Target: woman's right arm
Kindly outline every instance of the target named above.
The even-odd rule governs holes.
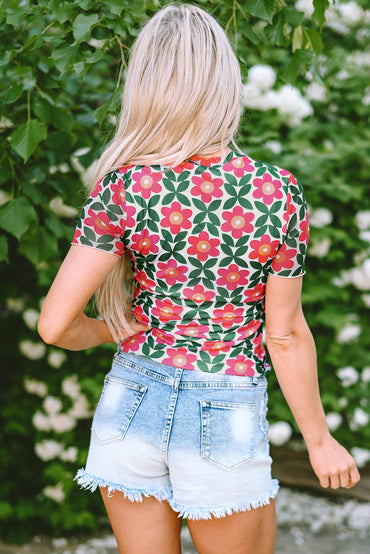
[[[280,387],[290,408],[307,446],[311,464],[323,487],[352,487],[359,481],[360,477],[352,456],[330,435],[320,397],[317,373],[316,351],[313,338],[304,317],[301,302],[302,277],[286,278],[269,275],[266,286],[265,308],[266,312],[266,343]]]

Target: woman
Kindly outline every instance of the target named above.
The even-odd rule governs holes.
[[[307,210],[301,186],[288,171],[253,160],[238,150],[233,140],[240,116],[241,80],[239,66],[225,35],[214,19],[198,7],[183,3],[162,8],[143,28],[133,48],[124,91],[122,112],[115,137],[102,156],[97,171],[100,179],[81,212],[72,245],[45,300],[39,323],[39,332],[45,342],[76,351],[107,343],[118,342],[118,348],[94,417],[87,467],[77,473],[80,486],[94,490],[99,486],[121,553],[175,554],[180,551],[180,519],[185,516],[198,553],[273,553],[275,541],[274,499],[279,485],[271,478],[266,415],[266,376],[269,370],[262,341],[262,328],[265,319],[266,342],[279,383],[306,443],[314,470],[323,487],[353,487],[360,476],[349,453],[330,436],[319,395],[314,343],[302,312],[300,299],[308,232]],[[83,310],[94,292],[102,319],[87,318]],[[134,275],[134,295],[129,291],[130,264]]]

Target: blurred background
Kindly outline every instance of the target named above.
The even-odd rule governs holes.
[[[88,190],[94,183],[94,167],[101,150],[113,133],[130,48],[144,21],[168,2],[161,0],[4,0],[0,6],[0,304],[1,365],[0,410],[1,423],[0,464],[1,469],[0,524],[1,540],[20,543],[42,534],[54,537],[96,532],[108,525],[100,497],[79,490],[72,479],[86,459],[92,415],[115,347],[105,346],[83,352],[67,352],[44,344],[35,332],[41,304],[72,239],[74,226]],[[370,357],[369,352],[370,262],[369,125],[370,103],[370,12],[366,0],[297,0],[207,0],[195,2],[215,16],[227,32],[240,62],[244,86],[242,122],[236,144],[252,157],[290,170],[303,183],[310,211],[311,235],[303,294],[304,310],[317,344],[320,384],[330,430],[349,449],[366,476],[370,461]],[[351,530],[364,538],[370,531],[370,483],[365,480],[354,497],[368,504],[346,506],[343,513],[308,508],[304,495],[293,496],[287,488],[281,497],[281,524],[306,522],[311,533],[335,523],[335,518],[350,525],[350,514],[356,513]],[[290,474],[283,465],[287,451],[296,460],[295,479],[286,484],[309,487],[313,480],[299,480],[307,469],[303,443],[272,372],[269,381],[270,438],[279,475]],[[301,535],[296,531],[294,552],[305,552]]]

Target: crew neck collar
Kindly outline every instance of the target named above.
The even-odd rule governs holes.
[[[188,161],[196,164],[202,166],[208,167],[217,165],[221,165],[230,161],[235,157],[243,155],[235,150],[230,150],[229,152],[223,155],[211,157],[197,156],[191,156]]]

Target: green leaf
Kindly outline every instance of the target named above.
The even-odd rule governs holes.
[[[4,104],[10,104],[16,102],[20,97],[23,91],[23,85],[21,84],[15,84],[15,85],[7,89],[3,99],[4,100]]]
[[[329,0],[313,0],[314,11],[312,17],[312,18],[320,27],[321,28],[325,22],[325,12],[326,10],[329,6]]]
[[[52,123],[56,127],[61,130],[66,132],[70,132],[73,126],[73,118],[71,114],[67,109],[64,109],[51,104],[42,98],[38,98],[34,106],[34,110],[39,119],[45,122]]]
[[[298,50],[294,52],[294,53],[287,69],[283,75],[283,79],[291,83],[294,83],[296,79],[299,72],[305,69],[307,65],[312,63],[314,57],[314,53],[309,50]]]
[[[303,32],[307,42],[307,44],[314,52],[318,52],[322,51],[323,47],[324,47],[322,39],[320,35],[315,28],[311,27],[312,28],[306,29],[304,28]]]
[[[99,15],[95,13],[89,15],[79,14],[76,18],[73,24],[73,36],[77,42],[81,42],[89,38],[91,29],[99,20]]]
[[[47,134],[47,126],[43,123],[37,120],[29,120],[21,127],[12,132],[10,139],[10,143],[13,148],[23,159],[25,162],[29,158],[36,148],[38,144],[46,138]]]
[[[49,259],[52,255],[56,255],[58,251],[58,247],[57,238],[47,229],[40,227],[32,237],[32,239],[27,238],[21,241],[19,251],[30,261],[35,265],[39,264],[43,261]]]
[[[270,23],[272,23],[272,19],[275,12],[275,4],[274,0],[247,0],[245,7],[250,14],[262,19],[266,20]]]
[[[287,38],[284,33],[284,29],[285,21],[283,16],[280,12],[274,19],[272,25],[268,27],[265,31],[266,35],[269,40],[271,44],[275,45],[282,46],[287,44]]]
[[[37,222],[38,218],[35,210],[31,204],[24,197],[20,197],[9,202],[0,207],[0,227],[14,236],[19,240],[28,229],[33,222]]]
[[[78,47],[74,45],[68,44],[56,49],[52,51],[51,57],[54,61],[55,65],[59,71],[62,75],[66,70],[68,68],[72,67],[76,59]]]
[[[105,0],[105,4],[111,13],[115,15],[120,16],[125,6],[122,1],[123,0]]]
[[[294,29],[292,40],[292,51],[294,52],[302,48],[303,40],[303,28],[301,24]]]
[[[4,261],[8,261],[8,247],[7,238],[3,235],[1,236],[0,237],[0,262]]]

